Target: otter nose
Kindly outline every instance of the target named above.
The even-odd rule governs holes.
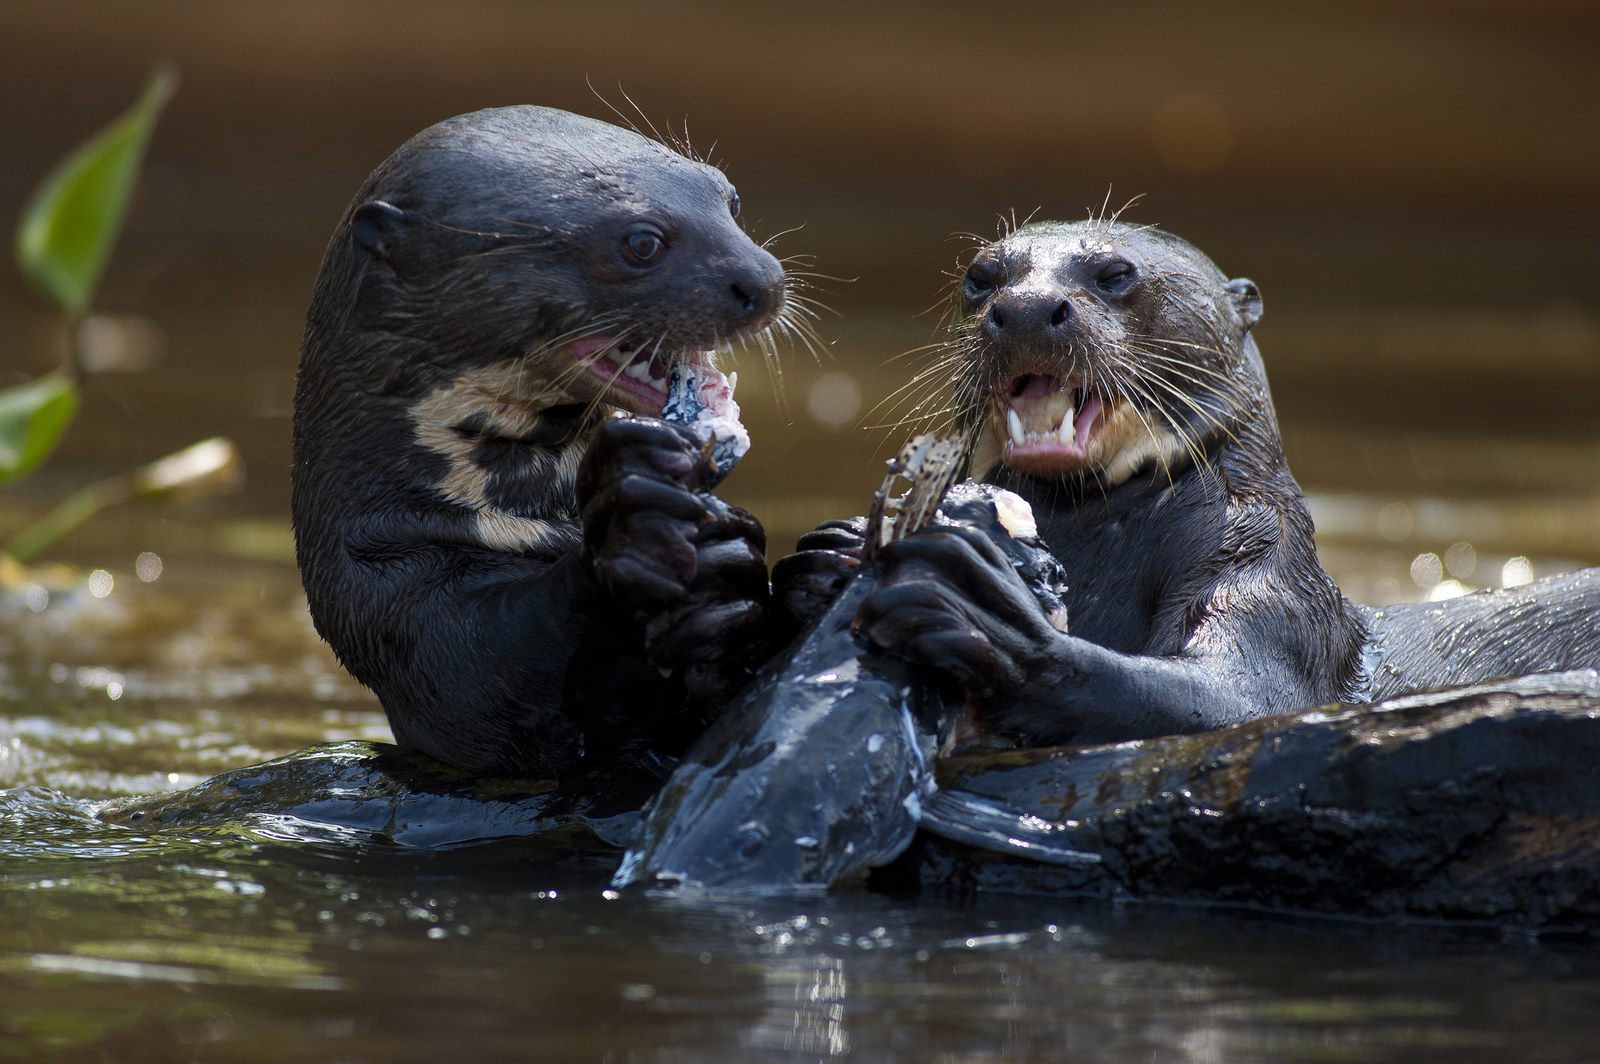
[[[752,253],[744,257],[726,276],[727,290],[733,313],[742,327],[754,322],[769,320],[775,316],[784,302],[785,278],[782,266],[774,256],[762,249],[753,249]]]
[[[1070,301],[1059,291],[1024,291],[1005,289],[995,295],[985,312],[981,327],[990,339],[1008,338],[1017,340],[1050,341],[1062,334],[1072,322],[1073,310]]]

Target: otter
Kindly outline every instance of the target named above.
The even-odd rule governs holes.
[[[927,373],[954,381],[954,411],[971,440],[970,475],[1020,494],[1032,505],[1040,535],[1066,568],[1067,633],[1059,632],[993,544],[958,527],[931,527],[879,551],[880,584],[859,606],[855,625],[876,644],[959,679],[985,730],[1023,745],[1089,744],[1216,729],[1275,713],[1335,702],[1361,702],[1510,675],[1600,666],[1600,569],[1568,574],[1511,590],[1481,592],[1446,602],[1370,608],[1348,602],[1318,562],[1307,503],[1285,460],[1263,362],[1250,331],[1263,314],[1259,288],[1247,278],[1230,279],[1194,246],[1156,229],[1097,218],[1083,223],[1031,223],[978,250],[961,277],[951,338]],[[807,617],[841,585],[859,551],[860,521],[825,523],[775,568],[774,586],[785,613]]]
[[[468,771],[548,779],[581,765],[683,742],[743,680],[763,647],[768,590],[761,525],[709,493],[700,437],[659,419],[674,370],[713,375],[712,353],[768,333],[789,306],[783,266],[739,227],[739,197],[721,171],[626,129],[558,110],[518,105],[456,116],[418,133],[371,173],[343,215],[325,252],[308,313],[294,400],[292,502],[297,558],[315,626],[350,672],[379,696],[398,742]]]

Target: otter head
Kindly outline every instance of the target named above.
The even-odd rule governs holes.
[[[772,325],[786,301],[783,267],[739,228],[736,191],[720,171],[627,130],[562,111],[519,105],[447,119],[415,136],[374,172],[349,208],[329,247],[312,312],[323,330],[383,338],[378,346],[394,353],[389,382],[394,392],[425,393],[466,374],[499,368],[491,391],[520,388],[538,395],[499,395],[502,401],[609,403],[638,413],[660,414],[670,369],[676,361],[709,366],[711,353]]]
[[[1265,385],[1245,335],[1261,314],[1260,294],[1248,279],[1229,280],[1199,251],[1168,233],[1106,221],[1030,224],[979,250],[961,280],[955,338],[949,350],[958,375],[957,413],[978,431],[973,474],[990,475],[1001,464],[1024,475],[1051,478],[1086,478],[1113,487],[1140,469],[1155,466],[1167,476],[1190,459],[1201,460],[1209,443],[1226,435],[1243,410],[1265,398]]]

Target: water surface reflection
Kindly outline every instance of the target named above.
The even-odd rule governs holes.
[[[1589,950],[1556,943],[1504,942],[1484,933],[1268,919],[1221,912],[1031,899],[891,899],[860,893],[741,903],[675,902],[616,894],[516,843],[426,857],[275,845],[217,835],[147,837],[93,823],[72,802],[13,790],[3,799],[10,832],[0,847],[7,910],[0,983],[7,1006],[0,1027],[8,1055],[30,1060],[133,1059],[411,1061],[461,1059],[976,1061],[980,1060],[1221,1061],[1582,1059],[1591,1043],[1600,965]]]

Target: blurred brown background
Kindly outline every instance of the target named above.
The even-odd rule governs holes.
[[[240,441],[250,474],[244,494],[206,509],[129,512],[66,543],[68,553],[118,552],[136,528],[142,550],[210,549],[243,526],[256,530],[247,551],[283,556],[291,395],[303,309],[327,234],[363,176],[406,137],[437,119],[485,106],[533,101],[607,118],[609,102],[689,134],[740,186],[746,224],[759,239],[784,230],[776,251],[809,256],[826,283],[828,358],[786,357],[782,403],[753,355],[743,360],[740,392],[757,447],[727,488],[768,522],[777,549],[819,517],[860,510],[903,430],[861,431],[914,362],[887,360],[936,338],[935,303],[970,241],[954,234],[994,235],[1000,214],[1075,217],[1143,195],[1125,216],[1178,232],[1263,288],[1267,314],[1259,330],[1295,470],[1317,499],[1325,556],[1358,598],[1387,572],[1378,560],[1340,568],[1340,542],[1394,544],[1394,565],[1472,535],[1479,551],[1600,562],[1600,121],[1600,15],[1590,3],[1488,2],[1029,4],[867,4],[394,2],[53,2],[0,4],[0,216],[8,225],[52,162],[131,103],[154,64],[170,61],[183,79],[157,133],[125,234],[96,302],[115,336],[153,353],[150,369],[99,375],[63,453],[0,508],[34,510],[72,485],[221,432]],[[7,268],[0,271],[0,385],[48,368],[64,340],[47,307]]]

